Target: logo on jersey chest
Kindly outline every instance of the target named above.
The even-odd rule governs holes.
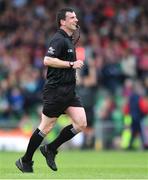
[[[73,49],[68,49],[67,51],[68,53],[72,53],[73,51]]]

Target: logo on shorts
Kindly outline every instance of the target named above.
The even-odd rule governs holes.
[[[55,49],[52,48],[54,47],[50,47],[49,46],[48,53],[53,55],[55,50]]]

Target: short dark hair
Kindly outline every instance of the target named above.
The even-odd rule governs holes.
[[[74,9],[72,8],[67,7],[67,8],[60,9],[57,14],[56,18],[57,26],[60,27],[61,25],[60,20],[65,20],[66,16],[66,12],[74,12]]]

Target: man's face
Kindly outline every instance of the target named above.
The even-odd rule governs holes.
[[[75,12],[67,12],[66,14],[65,23],[65,27],[70,30],[73,31],[74,31],[78,28],[76,26],[78,22],[78,20],[76,16]]]

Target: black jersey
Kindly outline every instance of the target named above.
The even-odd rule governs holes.
[[[67,61],[76,61],[76,57],[75,48],[72,42],[72,37],[68,36],[68,35],[64,30],[60,29],[55,33],[55,34],[50,41],[49,46],[49,48],[46,54],[46,56],[50,57],[59,58],[60,60]],[[75,69],[71,68],[58,68],[48,67],[47,73],[47,77],[46,84],[48,87],[56,87],[60,85],[73,84],[75,84],[76,80]]]

